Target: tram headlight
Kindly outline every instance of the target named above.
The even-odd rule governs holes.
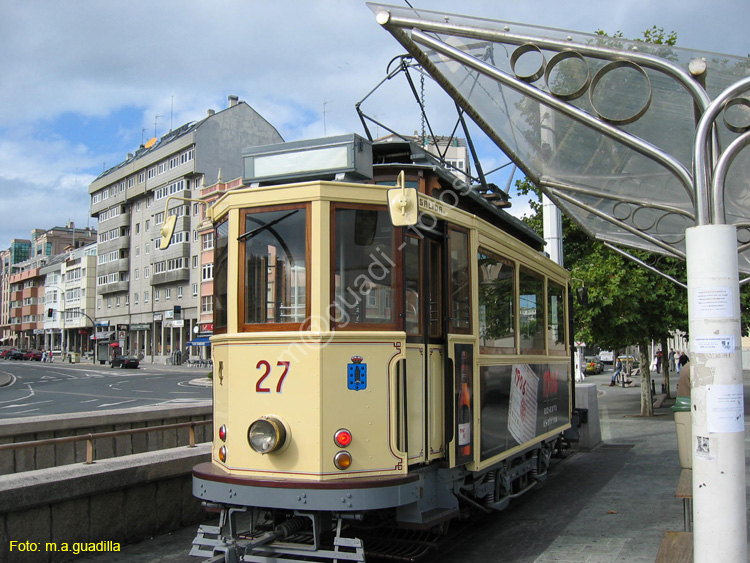
[[[271,453],[280,449],[284,446],[287,440],[287,432],[285,426],[278,418],[271,416],[265,416],[258,419],[251,424],[248,431],[248,440],[250,445],[253,450],[261,454],[266,454]]]

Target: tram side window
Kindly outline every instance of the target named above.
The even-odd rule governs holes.
[[[460,333],[468,333],[471,328],[471,293],[468,244],[468,232],[450,229],[450,246],[449,250],[451,274],[450,281],[450,320],[451,332]]]
[[[479,333],[481,354],[515,353],[515,264],[510,261],[480,249],[478,256]]]
[[[334,208],[334,229],[333,268],[334,282],[332,303],[329,309],[337,329],[360,328],[364,325],[377,325],[380,329],[385,325],[395,326],[396,302],[394,298],[394,271],[395,267],[393,245],[394,233],[387,210],[364,209]]]
[[[520,299],[519,309],[521,350],[530,353],[544,353],[545,344],[544,340],[545,320],[544,281],[542,277],[521,267],[519,279]]]
[[[240,235],[241,247],[239,255],[243,256],[244,284],[243,307],[244,323],[248,325],[273,324],[277,328],[285,324],[297,330],[309,315],[307,308],[308,273],[307,266],[307,219],[306,208],[285,206],[269,209],[247,211],[244,216],[244,233]]]
[[[214,333],[221,333],[226,332],[227,328],[228,270],[228,221],[225,221],[216,227],[215,236],[214,265],[213,294]]]
[[[565,292],[563,286],[548,280],[548,348],[550,354],[561,355],[565,355],[565,336],[566,332],[565,313]]]

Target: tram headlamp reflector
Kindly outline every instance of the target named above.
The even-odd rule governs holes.
[[[342,448],[347,447],[351,444],[352,440],[352,436],[351,432],[346,429],[342,429],[337,430],[334,436],[334,440],[337,445]]]
[[[227,435],[227,429],[226,425],[222,425],[219,429],[219,437],[222,441],[226,441]]]
[[[222,463],[226,462],[227,454],[227,450],[226,446],[222,446],[219,450],[219,458]]]
[[[339,451],[334,457],[334,464],[338,469],[343,470],[347,469],[351,466],[352,460],[351,454],[346,451]]]
[[[250,445],[253,450],[261,454],[267,454],[280,449],[285,443],[287,436],[286,430],[281,421],[274,417],[270,416],[266,416],[258,419],[251,424],[248,431],[248,440]]]

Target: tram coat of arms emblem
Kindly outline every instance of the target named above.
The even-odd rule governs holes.
[[[366,389],[367,385],[367,364],[363,363],[364,358],[360,356],[355,356],[351,357],[351,363],[348,364],[347,375],[348,373],[347,383],[348,389],[357,391]]]

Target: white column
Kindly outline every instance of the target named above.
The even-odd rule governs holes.
[[[729,225],[702,225],[686,230],[689,313],[689,336],[692,395],[692,427],[694,538],[694,559],[696,563],[746,563],[747,555],[743,386],[738,265],[736,227]]]

